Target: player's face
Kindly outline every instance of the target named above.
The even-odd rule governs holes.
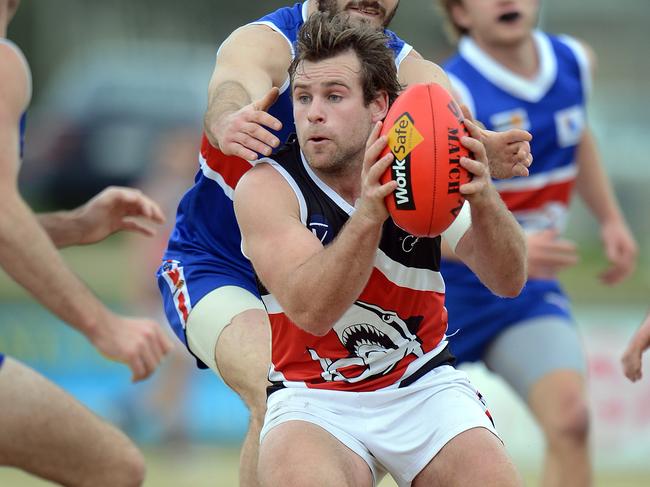
[[[455,7],[452,13],[456,22],[469,30],[471,36],[484,43],[497,46],[508,46],[519,43],[528,38],[537,21],[539,6],[539,0],[462,0],[462,5]]]
[[[352,17],[361,19],[368,22],[377,27],[387,27],[394,16],[399,5],[399,0],[319,0],[319,9],[330,12],[331,15],[344,11],[348,12]]]
[[[356,53],[349,51],[324,61],[312,62],[306,61],[299,65],[294,76],[292,92],[296,129],[299,143],[310,165],[320,171],[330,174],[341,174],[363,159],[366,141],[373,123],[374,103],[365,106],[360,74],[360,63]]]

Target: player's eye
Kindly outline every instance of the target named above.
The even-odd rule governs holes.
[[[330,94],[328,97],[329,100],[333,102],[338,102],[342,100],[342,96],[337,94]]]
[[[310,102],[311,98],[310,96],[304,94],[296,96],[296,100],[301,104],[306,104]]]

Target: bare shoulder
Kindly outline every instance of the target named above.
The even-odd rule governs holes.
[[[297,201],[289,184],[283,176],[269,163],[258,163],[241,178],[235,189],[234,200],[238,218],[242,210],[259,208],[261,205],[267,211],[274,207],[293,207],[292,202],[296,202],[297,208]]]
[[[21,52],[13,45],[2,42],[0,44],[0,79],[2,79],[0,86],[0,112],[3,119],[7,117],[11,118],[20,117],[27,107],[30,96],[30,74],[24,58]]]
[[[451,86],[448,78],[445,72],[439,65],[424,58],[418,52],[411,52],[402,62],[399,67],[399,79],[402,84],[407,85],[418,83],[429,83],[434,82],[439,84],[451,92]]]
[[[235,57],[243,61],[251,59],[260,62],[274,62],[286,64],[286,68],[290,64],[292,56],[290,44],[285,37],[276,31],[265,25],[252,24],[244,26],[237,29],[225,40],[220,49],[220,56],[226,55]]]

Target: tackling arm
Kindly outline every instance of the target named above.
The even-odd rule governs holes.
[[[282,36],[268,27],[260,25],[251,25],[235,30],[222,45],[218,53],[215,67],[208,89],[208,107],[204,119],[205,132],[212,145],[229,155],[236,155],[252,161],[257,158],[256,152],[269,155],[273,147],[277,147],[280,141],[264,127],[276,130],[281,129],[281,122],[266,112],[278,97],[279,89],[286,80],[288,68],[291,62],[291,54],[289,46]]]

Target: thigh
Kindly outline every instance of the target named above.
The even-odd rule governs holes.
[[[469,486],[498,487],[521,486],[523,483],[511,460],[508,456],[502,443],[493,433],[483,428],[474,428],[461,433],[448,442],[413,481],[412,486],[417,487],[425,487],[432,486],[449,487],[453,486],[464,487]]]
[[[260,447],[259,476],[263,487],[287,486],[304,487],[310,486],[329,487],[373,487],[373,479],[370,469],[364,460],[323,428],[313,423],[293,420],[277,425],[266,434]]]
[[[0,401],[2,413],[0,419],[0,464],[13,466],[65,485],[100,485],[97,479],[103,478],[112,471],[120,473],[116,477],[123,478],[121,472],[125,470],[124,457],[141,461],[141,455],[129,439],[118,430],[99,418],[62,390],[29,368],[8,357],[0,370]],[[117,481],[112,485],[125,485]]]
[[[484,357],[484,362],[489,369],[504,378],[524,401],[528,402],[533,386],[545,377],[560,371],[568,371],[580,376],[584,375],[586,370],[586,362],[580,337],[574,323],[561,315],[546,315],[518,322],[500,333],[489,346]]]

